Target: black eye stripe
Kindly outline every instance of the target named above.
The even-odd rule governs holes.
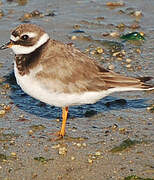
[[[21,36],[22,41],[23,40],[25,40],[29,39],[29,36],[28,35],[25,35]]]

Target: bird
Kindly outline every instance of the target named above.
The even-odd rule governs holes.
[[[35,24],[20,24],[11,31],[10,41],[0,47],[0,51],[11,47],[15,55],[14,62],[14,71],[17,83],[22,89],[25,92],[29,95],[47,104],[63,108],[62,109],[62,123],[60,131],[57,133],[60,138],[64,137],[66,130],[66,124],[69,107],[78,105],[91,104],[95,103],[104,97],[112,93],[117,92],[143,90],[150,90],[154,89],[154,85],[147,83],[152,77],[128,77],[104,68],[103,66],[99,64],[96,60],[90,57],[76,48],[71,44],[67,44],[50,38],[43,28]]]

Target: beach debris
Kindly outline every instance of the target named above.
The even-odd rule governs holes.
[[[143,37],[143,33],[137,32],[133,32],[120,36],[121,39],[128,40],[145,40],[144,35]]]

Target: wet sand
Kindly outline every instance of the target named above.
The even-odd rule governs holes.
[[[61,109],[49,106],[34,99],[25,94],[16,83],[13,72],[13,53],[9,50],[0,52],[0,112],[4,115],[0,115],[0,180],[89,180],[111,180],[134,179],[140,177],[143,179],[154,179],[154,116],[152,112],[147,109],[154,104],[153,92],[128,92],[112,94],[93,105],[71,107],[69,113],[69,118],[67,122],[67,134],[65,138],[61,140],[54,140],[55,136],[53,134],[61,128]],[[95,0],[91,1],[87,0],[83,1],[52,1],[48,0],[42,1],[16,1],[2,1],[0,8],[3,12],[4,16],[0,17],[0,40],[1,44],[9,40],[10,30],[19,24],[25,22],[35,23],[44,27],[51,37],[66,43],[73,43],[77,48],[95,58],[106,68],[113,68],[113,70],[122,74],[132,76],[154,76],[154,57],[153,50],[154,28],[153,16],[154,12],[153,8],[154,4],[152,0],[147,1],[145,0],[125,1],[124,6],[118,6],[113,8],[106,6],[106,1]],[[144,32],[146,40],[140,44],[132,42],[123,42],[119,37],[120,35],[138,31],[137,32]],[[123,54],[116,55],[115,44]],[[142,16],[138,17],[133,14],[138,11],[142,11]],[[37,9],[41,14],[30,13]],[[74,30],[80,30],[84,32],[75,32]],[[107,42],[110,41],[117,42],[113,44]],[[103,50],[98,52],[98,48]],[[111,35],[114,32],[116,36]],[[28,14],[23,17],[24,13]]]

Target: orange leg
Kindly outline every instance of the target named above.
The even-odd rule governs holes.
[[[63,109],[62,107],[62,124],[60,132],[59,131],[59,136],[64,137],[65,133],[66,122],[67,120],[68,111],[68,107],[64,107]]]

